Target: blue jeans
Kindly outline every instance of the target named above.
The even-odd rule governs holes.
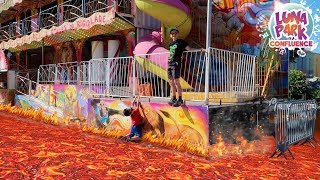
[[[135,135],[139,137],[140,139],[142,136],[142,129],[141,125],[133,125],[131,128],[131,130],[129,136],[130,138],[134,136]]]

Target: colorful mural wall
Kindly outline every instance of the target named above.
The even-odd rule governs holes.
[[[166,138],[185,139],[192,143],[201,143],[206,145],[209,141],[208,122],[208,107],[204,106],[184,106],[176,108],[164,103],[152,103],[142,102],[139,109],[144,121],[143,129],[144,133],[151,131],[154,136],[163,136]],[[130,117],[123,116],[123,109],[130,107],[131,101],[125,101],[105,99],[89,99],[89,126],[104,128],[122,131],[123,135],[129,134],[131,125]]]
[[[261,33],[263,29],[267,27],[268,21],[277,3],[288,3],[290,0],[271,0],[267,1],[263,0],[214,0],[213,12],[214,20],[214,24],[219,24],[219,26],[213,26],[213,36],[214,40],[213,46],[220,48],[226,48],[232,50],[239,50],[244,53],[259,56],[261,52],[260,47],[262,43],[262,38]]]
[[[259,82],[262,92],[270,96],[285,96],[288,91],[288,66],[289,66],[287,54],[282,54],[276,49],[270,48],[268,43],[271,36],[266,33],[270,17],[276,8],[282,4],[289,3],[289,0],[272,0],[268,1],[262,0],[214,0],[213,17],[214,15],[214,24],[220,24],[213,26],[213,46],[216,47],[258,56],[258,63],[259,65],[257,73],[260,79]]]
[[[15,99],[16,105],[24,108],[25,109],[31,108],[36,109],[42,108],[46,114],[57,114],[61,119],[61,123],[68,123],[63,119],[69,119],[73,122],[79,122],[94,127],[121,131],[123,135],[127,135],[130,131],[131,123],[130,118],[123,116],[123,110],[129,107],[132,102],[110,99],[89,99],[89,91],[88,87],[71,85],[41,85],[33,92],[33,96],[30,97],[17,95]],[[163,136],[166,138],[170,138],[185,139],[192,143],[201,143],[205,145],[209,142],[208,121],[208,106],[184,106],[175,108],[165,103],[151,103],[143,102],[140,109],[140,113],[143,117],[144,121],[144,133],[151,131],[155,137],[158,136]],[[50,106],[47,105],[50,98]]]
[[[2,89],[4,90],[0,90],[0,103],[4,103],[4,104],[8,102],[8,90],[6,89]]]
[[[87,86],[65,85],[60,85],[56,84],[54,85],[42,85],[37,86],[36,90],[34,93],[34,97],[41,100],[41,101],[46,102],[50,101],[50,105],[63,110],[66,115],[71,117],[72,118],[80,118],[82,119],[88,116],[87,111],[88,107],[87,104],[87,100],[89,97],[89,90]]]

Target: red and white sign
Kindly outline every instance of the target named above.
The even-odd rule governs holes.
[[[44,37],[48,37],[54,35],[68,31],[73,31],[83,29],[89,29],[96,25],[103,25],[111,23],[114,20],[115,16],[115,12],[113,7],[112,9],[105,13],[99,12],[96,13],[87,18],[79,18],[73,22],[66,22],[59,26],[53,26],[52,28],[48,29],[43,29],[38,32],[34,32],[30,34],[14,40],[10,40],[6,42],[2,42],[0,45],[0,48],[5,49],[14,48],[12,47],[20,46],[24,44],[29,44],[34,41],[37,42],[41,41]]]

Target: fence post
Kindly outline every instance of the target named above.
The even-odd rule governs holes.
[[[115,59],[111,59],[107,58],[104,62],[105,68],[104,67],[106,74],[106,83],[105,85],[107,90],[107,94],[109,97],[111,90],[111,84],[113,83],[113,79],[111,77],[111,68],[112,70],[111,66],[113,66],[113,65],[118,63],[119,62],[115,62]]]
[[[257,65],[256,61],[257,63],[256,58],[255,56],[254,58],[252,74],[253,78],[252,91],[252,97],[254,97],[255,93],[255,88],[256,82],[255,84],[256,78],[256,67]]]
[[[37,71],[37,84],[39,84],[39,83],[40,79],[39,81],[40,75],[40,71],[41,65]]]
[[[81,85],[81,81],[80,79],[81,75],[80,77],[81,70],[80,72],[81,64],[79,63],[77,63],[77,85]]]
[[[56,64],[55,66],[55,72],[54,76],[55,74],[54,81],[55,85],[56,84],[58,79],[57,75],[58,77],[58,68]],[[60,83],[61,83],[61,82],[60,81]]]
[[[89,92],[93,91],[91,89],[91,82],[92,84],[91,79],[91,69],[92,61],[90,60],[88,64],[88,77],[89,91]]]
[[[82,17],[85,17],[85,12],[86,14],[85,8],[85,4],[86,4],[85,0],[82,0],[82,7],[81,5],[82,11]]]
[[[136,92],[136,75],[135,70],[136,72],[135,67],[135,59],[136,58],[132,57],[132,77],[133,91],[133,96],[137,95],[136,94],[135,90]]]
[[[32,82],[29,78],[29,87],[28,92],[29,90],[28,94],[30,98],[31,95],[31,90],[32,86]]]
[[[211,24],[212,10],[212,0],[208,0],[207,7],[207,21],[206,38],[207,36],[206,43],[206,61],[205,84],[205,104],[209,105],[209,79],[210,73],[209,74],[210,67],[209,69],[210,63],[210,55],[211,37],[211,28],[212,22]]]

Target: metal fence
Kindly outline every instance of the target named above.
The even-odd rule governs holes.
[[[138,94],[145,97],[162,98],[170,98],[170,88],[167,70],[169,53],[154,53],[152,54],[141,54],[134,57],[105,58],[99,59],[94,59],[87,62],[73,62],[45,65],[41,65],[39,69],[38,78],[38,83],[48,83],[69,84],[88,85],[94,96],[106,96],[129,97]],[[217,49],[211,48],[209,52],[210,61],[209,65],[210,69],[209,77],[209,99],[240,98],[252,98],[258,95],[255,77],[256,77],[256,57],[254,56]],[[186,100],[201,101],[205,101],[205,94],[206,58],[208,57],[205,51],[196,50],[183,52],[182,59],[180,83],[183,91],[183,98]]]
[[[310,143],[314,147],[310,140],[314,139],[317,143],[317,141],[314,136],[314,131],[316,119],[316,115],[317,107],[316,101],[312,100],[307,101],[298,101],[280,102],[276,103],[275,108],[275,131],[276,149],[274,153],[273,153],[271,157],[275,156],[278,151],[280,151],[278,157],[282,155],[286,158],[285,153],[287,149],[293,159],[294,159],[293,155],[289,148],[290,145],[298,143],[303,140]]]
[[[49,109],[51,107],[59,107],[63,110],[65,106],[65,98],[57,98],[59,97],[57,96],[62,97],[66,96],[61,92],[58,92],[52,89],[51,90],[51,85],[44,84],[40,84],[25,77],[18,75],[16,75],[16,88],[17,92],[30,98],[33,98],[39,100],[43,105]],[[63,112],[62,115],[64,114]]]
[[[33,32],[39,31],[42,29],[48,29],[54,26],[58,26],[66,22],[72,22],[81,17],[86,18],[97,12],[105,12],[109,11],[113,7],[120,13],[131,15],[132,13],[133,2],[130,0],[69,0],[60,4],[44,9],[40,9],[39,13],[34,14],[24,19],[17,22],[13,22],[5,24],[0,29],[0,40],[4,41],[16,38],[20,36],[30,34]]]
[[[89,74],[89,89],[94,92],[93,96],[103,96],[124,97],[129,97],[133,95],[133,90],[130,89],[129,84],[129,79],[132,73],[132,67],[133,57],[120,57],[118,58],[112,58],[94,59],[89,61],[89,68],[88,66]]]
[[[210,55],[211,57],[209,67],[210,65],[210,92],[217,92],[215,93],[210,93],[209,98],[244,98],[248,98],[257,96],[258,92],[258,85],[256,85],[256,56],[235,52],[213,48],[210,48]]]
[[[168,76],[167,71],[169,53],[155,53],[151,54],[144,54],[136,55],[134,59],[135,68],[134,70],[136,83],[137,81],[136,90],[140,95],[150,97],[157,97],[166,98],[170,97],[170,88]],[[180,82],[182,88],[184,99],[189,100],[204,100],[204,89],[205,67],[205,63],[206,53],[202,51],[188,51],[183,53],[182,60],[180,72],[181,75]]]
[[[55,64],[49,64],[47,65],[40,65],[38,71],[38,76],[37,81],[38,83],[47,84],[56,83],[57,75],[57,65]]]
[[[80,72],[79,63],[77,62],[70,62],[68,63],[61,63],[57,64],[57,70],[56,75],[57,73],[57,80],[55,80],[61,83],[59,84],[77,84],[80,77]]]

